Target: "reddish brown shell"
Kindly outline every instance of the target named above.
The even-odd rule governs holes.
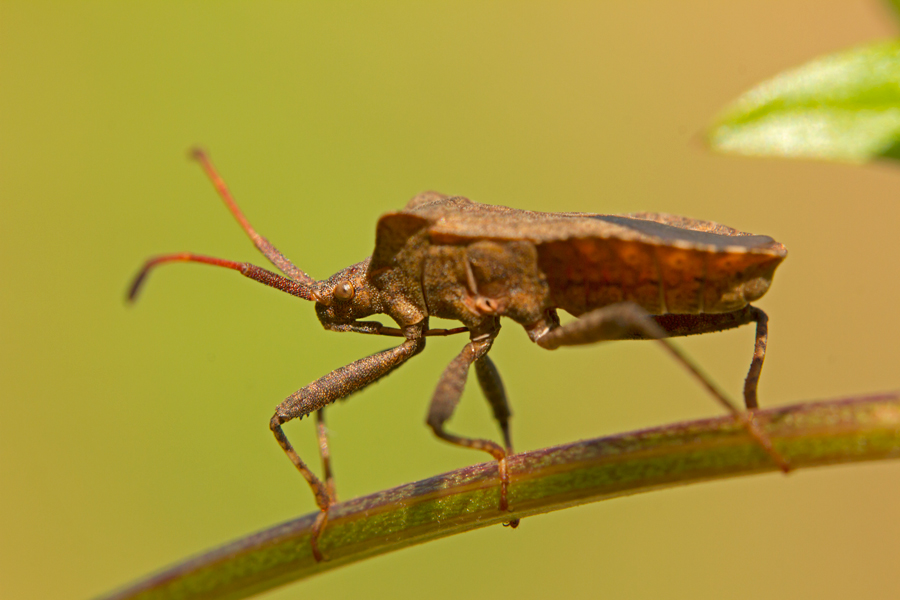
[[[539,266],[549,282],[553,305],[576,315],[601,306],[628,300],[636,302],[653,314],[686,314],[731,312],[762,296],[769,287],[775,269],[786,256],[786,247],[767,236],[753,235],[711,222],[657,213],[614,215],[582,213],[545,213],[477,203],[461,197],[450,198],[430,191],[414,198],[403,211],[385,214],[379,221],[372,269],[387,267],[413,233],[426,229],[431,244],[461,245],[480,240],[530,241],[537,247]]]

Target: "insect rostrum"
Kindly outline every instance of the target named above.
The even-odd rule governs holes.
[[[234,269],[251,278],[315,304],[316,314],[325,329],[404,338],[400,345],[361,359],[325,375],[289,396],[278,407],[269,425],[281,447],[312,488],[320,512],[310,541],[316,561],[324,559],[318,544],[336,496],[329,463],[323,411],[328,404],[352,394],[384,376],[423,350],[428,336],[468,333],[470,340],[442,374],[430,404],[427,423],[438,437],[455,444],[487,452],[499,462],[499,510],[506,511],[509,480],[506,457],[512,453],[507,399],[499,375],[488,354],[500,328],[500,316],[524,326],[531,340],[544,349],[622,339],[656,339],[725,407],[785,472],[790,467],[754,423],[752,411],[757,405],[756,392],[767,341],[767,316],[750,304],[765,293],[787,250],[771,238],[744,233],[715,223],[656,213],[609,215],[578,213],[543,213],[477,203],[428,191],[415,197],[400,211],[387,213],[378,220],[373,256],[318,282],[294,265],[250,226],[204,152],[194,152],[235,218],[257,247],[284,275],[280,275],[253,265],[189,253],[163,255],[148,260],[130,288],[129,298],[134,299],[149,269],[168,262],[199,262]],[[755,321],[756,344],[744,390],[746,412],[733,404],[666,338],[726,330]],[[451,434],[444,427],[459,401],[471,365],[503,434],[503,444]],[[325,479],[319,479],[297,455],[281,428],[282,423],[315,413]],[[462,328],[430,329],[429,316],[461,321]],[[397,327],[362,319],[377,314],[388,315]],[[561,326],[556,310],[562,309],[579,318]]]

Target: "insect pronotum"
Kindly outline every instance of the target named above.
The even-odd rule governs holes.
[[[470,340],[442,374],[431,402],[426,422],[438,437],[454,444],[487,452],[498,462],[499,510],[508,511],[508,457],[513,453],[509,425],[510,412],[501,379],[488,354],[500,327],[500,317],[507,317],[523,326],[533,342],[545,349],[623,339],[653,339],[693,374],[785,473],[790,467],[752,418],[767,341],[767,316],[749,303],[766,293],[776,268],[786,256],[786,248],[768,237],[748,234],[715,223],[663,214],[606,215],[579,213],[542,213],[477,203],[428,191],[413,198],[402,211],[387,213],[379,219],[373,256],[319,282],[309,277],[250,226],[204,151],[193,152],[235,218],[262,254],[285,275],[280,275],[250,264],[189,253],[161,255],[147,261],[129,289],[132,301],[149,271],[162,263],[197,262],[233,269],[254,280],[314,303],[317,315],[325,329],[404,338],[400,345],[341,367],[293,393],[278,405],[269,425],[279,445],[311,487],[320,512],[311,532],[312,553],[317,561],[324,559],[318,544],[336,496],[324,424],[324,407],[383,377],[423,350],[426,338],[468,332]],[[745,412],[738,408],[666,338],[726,330],[755,321],[756,344],[744,388]],[[474,364],[477,379],[501,428],[503,443],[455,435],[444,428],[463,392],[469,368]],[[317,477],[299,457],[281,429],[282,423],[315,413],[324,480]],[[430,316],[461,321],[462,328],[430,329]],[[361,318],[383,313],[395,321],[397,328]],[[579,318],[561,326],[556,310],[562,309]]]

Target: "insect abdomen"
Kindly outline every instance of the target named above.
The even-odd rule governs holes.
[[[679,314],[722,313],[737,310],[763,295],[768,288],[775,269],[784,256],[765,252],[751,252],[744,248],[690,247],[686,244],[662,245],[626,240],[591,238],[549,242],[538,245],[539,266],[547,278],[552,305],[577,316],[594,309],[624,301],[633,301],[652,314]]]

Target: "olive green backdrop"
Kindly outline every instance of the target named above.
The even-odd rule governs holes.
[[[189,250],[264,265],[186,152],[195,143],[207,147],[253,224],[302,268],[319,279],[370,254],[377,217],[425,188],[527,209],[605,212],[664,211],[717,221],[779,239],[791,250],[769,294],[759,303],[771,316],[770,348],[759,397],[766,406],[900,388],[900,334],[897,227],[900,223],[900,170],[888,165],[864,167],[713,156],[704,150],[699,133],[724,104],[764,78],[818,55],[895,34],[888,12],[876,2],[470,3],[441,8],[423,3],[328,4],[294,2],[54,3],[0,3],[0,353],[0,597],[87,599],[188,556],[315,509],[310,492],[272,439],[267,422],[280,399],[326,372],[388,345],[389,341],[324,332],[310,305],[227,272],[199,265],[172,265],[154,273],[136,307],[122,302],[129,278],[151,253]],[[897,597],[898,582],[900,462],[739,479],[622,499],[529,519],[516,531],[495,527],[401,551],[274,592],[267,598],[426,597],[786,598]],[[516,446],[523,450],[720,413],[699,387],[653,345],[624,343],[545,353],[510,323],[493,350],[512,400]],[[422,423],[434,384],[463,339],[433,339],[426,352],[386,380],[329,411],[338,490],[345,499],[480,461],[485,456],[437,442]],[[754,333],[749,328],[680,342],[729,392],[739,395]],[[460,432],[496,436],[485,402],[471,389],[451,425]],[[304,457],[316,456],[311,422],[286,427]]]

